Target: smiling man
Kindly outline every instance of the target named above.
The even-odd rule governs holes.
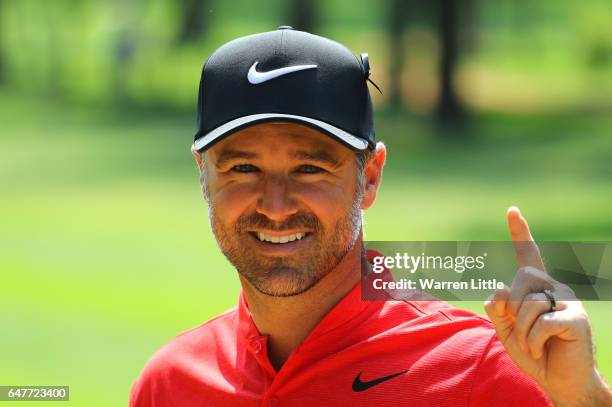
[[[385,145],[375,142],[368,82],[369,65],[366,53],[356,58],[346,47],[327,39],[281,26],[278,30],[237,39],[216,50],[203,67],[198,106],[198,130],[192,150],[199,169],[202,188],[209,207],[210,223],[219,247],[238,272],[242,288],[237,307],[177,336],[152,357],[131,390],[130,406],[361,406],[384,405],[431,406],[561,406],[611,405],[610,391],[595,368],[588,318],[578,301],[554,301],[554,291],[543,293],[542,284],[551,284],[534,243],[523,244],[517,252],[520,268],[512,287],[497,291],[485,307],[492,321],[439,301],[362,301],[360,281],[375,253],[364,250],[361,213],[375,202],[386,157]],[[512,237],[519,242],[532,240],[527,224],[516,208],[507,213]]]

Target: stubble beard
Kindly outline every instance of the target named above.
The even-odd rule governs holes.
[[[241,275],[256,289],[263,294],[276,297],[286,297],[298,295],[312,288],[341,262],[357,241],[362,225],[361,205],[363,190],[358,187],[355,192],[352,205],[347,210],[345,216],[338,220],[330,230],[325,230],[317,217],[309,213],[300,213],[292,216],[281,224],[277,224],[261,214],[257,213],[240,216],[233,226],[226,226],[217,215],[213,204],[208,198],[209,221],[218,245],[225,256]],[[258,228],[278,231],[301,228],[312,230],[307,249],[299,253],[283,257],[265,256],[254,252],[253,237],[246,231]]]

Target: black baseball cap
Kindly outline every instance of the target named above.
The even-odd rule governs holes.
[[[375,145],[371,99],[367,84],[370,71],[367,53],[358,57],[346,47],[332,40],[281,25],[277,30],[245,36],[224,44],[209,57],[202,70],[198,99],[197,126],[194,142],[195,149],[199,151],[205,150],[224,138],[245,127],[264,122],[294,122],[312,127],[332,137],[350,148],[357,150],[373,149]]]

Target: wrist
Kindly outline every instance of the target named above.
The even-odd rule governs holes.
[[[598,380],[598,384],[597,388],[593,390],[594,396],[591,398],[592,402],[590,405],[595,406],[612,407],[612,390],[609,385],[606,381],[604,377],[596,370]]]
[[[554,393],[552,392],[548,394],[555,407],[612,407],[612,390],[606,382],[602,375],[595,369],[594,374],[592,378],[587,385],[583,387],[582,391],[571,395]]]

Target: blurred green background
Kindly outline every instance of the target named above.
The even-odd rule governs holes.
[[[388,145],[388,162],[377,204],[365,214],[367,240],[507,240],[505,209],[518,204],[529,221],[536,240],[612,240],[612,33],[610,0],[525,2],[516,0],[365,1],[361,0],[306,1],[134,0],[0,0],[0,385],[70,385],[72,399],[61,406],[126,406],[130,386],[149,356],[179,332],[199,324],[235,304],[240,289],[236,273],[219,252],[210,231],[195,164],[189,150],[195,128],[195,105],[201,65],[212,50],[232,38],[289,24],[333,38],[349,46],[356,53],[369,52],[374,81],[382,88],[382,96],[371,86],[375,103],[377,136]],[[612,379],[612,329],[609,324],[610,302],[589,302],[600,369]],[[459,303],[463,306],[482,312],[480,303]]]

